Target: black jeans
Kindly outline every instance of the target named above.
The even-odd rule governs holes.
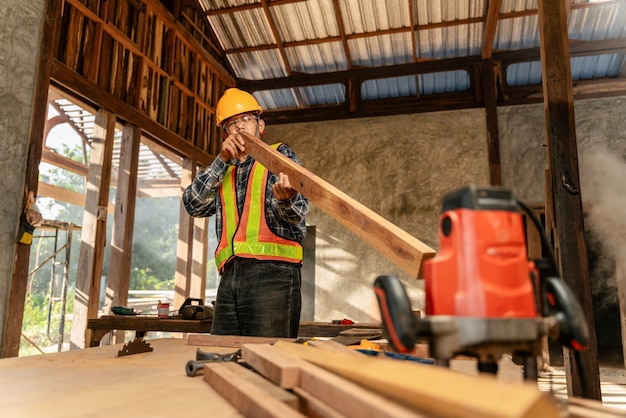
[[[301,309],[301,266],[291,263],[241,258],[235,258],[227,264],[221,276],[215,304],[215,312],[211,330],[211,334],[293,338],[297,338]]]

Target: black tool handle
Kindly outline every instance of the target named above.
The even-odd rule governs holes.
[[[188,376],[193,377],[201,373],[202,373],[203,368],[206,361],[199,361],[189,360],[186,364],[186,365],[185,369]]]
[[[186,298],[186,299],[181,306],[181,310],[186,306],[192,306],[193,304],[193,302],[197,302],[199,306],[204,304],[204,300],[200,298],[193,298],[189,297],[191,298]]]
[[[397,351],[401,353],[408,353],[414,350],[417,337],[416,326],[416,320],[411,308],[411,304],[405,289],[400,280],[395,276],[387,275],[377,276],[374,282],[374,289],[378,302],[380,310],[383,328],[392,347]]]
[[[546,278],[546,288],[550,309],[556,313],[555,315],[558,321],[559,333],[559,339],[562,344],[570,348],[581,351],[588,349],[589,339],[589,331],[583,309],[569,287],[561,279],[553,277]]]

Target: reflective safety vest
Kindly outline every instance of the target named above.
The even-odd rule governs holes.
[[[237,207],[235,181],[236,183],[236,166],[230,166],[225,175],[220,188],[220,195],[222,211],[222,230],[219,244],[215,253],[215,259],[218,270],[222,272],[225,265],[234,256],[246,258],[254,258],[264,260],[273,260],[297,263],[301,262],[303,257],[303,251],[300,243],[280,237],[272,232],[266,223],[265,210],[268,170],[261,164],[255,161],[252,166],[248,182],[243,208],[243,212],[239,218]],[[278,148],[279,144],[273,144],[272,148]]]

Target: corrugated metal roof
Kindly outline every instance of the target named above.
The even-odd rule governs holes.
[[[295,73],[314,74],[339,72],[362,67],[374,68],[447,58],[481,56],[489,2],[484,0],[287,0],[262,2],[255,0],[199,0],[223,48],[235,74],[239,79],[258,80],[286,77]],[[436,93],[466,92],[471,86],[468,72],[456,70],[426,74],[367,80],[361,85],[361,97],[367,101]],[[626,1],[613,1],[591,5],[588,0],[573,0],[570,7],[568,32],[571,40],[596,41],[626,37]],[[493,52],[522,50],[540,47],[536,0],[502,0],[493,45]],[[254,93],[265,109],[293,108],[343,102],[346,88],[339,83],[301,88],[286,88]],[[617,76],[624,72],[624,53],[607,54],[572,58],[572,79],[578,80]],[[541,83],[541,64],[537,61],[510,64],[505,71],[506,83],[514,87]]]
[[[199,0],[237,78],[252,80],[276,79],[296,74],[325,74],[433,61],[443,59],[481,56],[488,0],[282,0],[261,2],[257,0]],[[360,98],[365,101],[417,97],[442,93],[468,92],[471,88],[470,72],[460,69],[438,68],[432,72],[367,79],[360,84]],[[591,5],[587,0],[575,0],[571,4],[568,22],[568,34],[573,46],[589,42],[626,39],[626,0],[616,0]],[[540,46],[536,0],[502,0],[493,45],[494,53],[531,50]],[[301,109],[313,106],[342,104],[347,100],[346,84],[334,80],[316,84],[253,92],[264,109]],[[607,78],[626,77],[626,55],[624,46],[601,43],[597,51],[586,51],[570,59],[573,81]],[[144,138],[140,147],[138,178],[147,186],[151,180],[178,180],[181,176],[181,159]],[[58,95],[52,94],[50,99],[51,111],[66,114],[71,129],[62,131],[55,128],[49,136],[65,135],[73,129],[86,144],[92,135],[95,118],[89,111]],[[509,86],[541,85],[542,62],[532,60],[521,60],[506,66],[503,74]],[[116,131],[114,154],[114,175],[118,169],[121,133]]]
[[[54,144],[67,144],[71,151],[75,151],[72,147],[79,147],[82,141],[89,143],[94,135],[95,116],[88,110],[66,98],[52,95],[50,102],[49,119],[61,113],[67,116],[67,120],[59,125],[64,128],[46,138],[46,146],[50,146],[58,153],[64,156],[64,148],[56,149]],[[171,179],[180,179],[182,174],[182,158],[176,156],[172,153],[165,155],[157,150],[152,149],[153,145],[144,137],[139,149],[138,166],[138,177],[139,181]],[[113,174],[117,176],[121,152],[122,132],[116,129],[114,136],[113,163]],[[89,161],[78,161],[87,167]]]

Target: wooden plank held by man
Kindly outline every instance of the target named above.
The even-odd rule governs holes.
[[[282,172],[288,175],[293,188],[305,196],[313,203],[387,258],[406,273],[415,278],[421,278],[423,260],[434,257],[435,251],[427,245],[350,197],[319,177],[278,152],[260,140],[244,132],[239,132],[246,144],[246,152],[270,171],[277,175]]]

